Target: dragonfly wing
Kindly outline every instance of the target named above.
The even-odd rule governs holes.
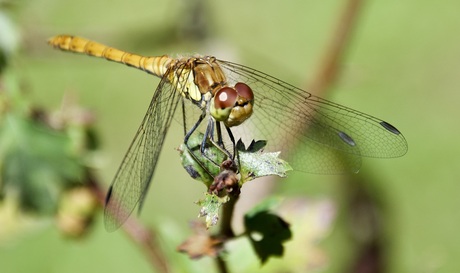
[[[358,171],[361,164],[361,157],[395,157],[404,155],[407,150],[407,142],[399,131],[388,123],[369,115],[315,96],[305,91],[257,70],[237,64],[219,60],[221,66],[225,71],[231,84],[238,82],[244,82],[252,88],[255,95],[255,103],[253,116],[244,124],[252,138],[268,140],[267,149],[283,152],[281,156],[287,159],[294,169],[315,173],[338,173],[348,171]],[[343,160],[333,160],[338,158]]]
[[[105,226],[108,231],[114,231],[122,225],[133,211],[138,204],[141,209],[143,200],[150,184],[159,156],[166,134],[179,101],[179,93],[174,86],[169,83],[166,76],[163,76],[154,94],[149,106],[146,114],[123,160],[109,189],[107,196],[104,214]]]

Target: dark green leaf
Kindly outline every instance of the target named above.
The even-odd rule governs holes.
[[[220,172],[220,163],[227,159],[227,155],[219,148],[216,147],[213,143],[208,140],[205,145],[204,156],[200,150],[204,136],[202,133],[196,133],[191,136],[188,142],[188,146],[182,143],[180,147],[182,165],[192,178],[203,182],[208,187],[210,186],[214,179]]]
[[[267,145],[267,141],[263,140],[261,140],[255,141],[253,139],[249,146],[247,150],[249,152],[256,152],[262,149]]]
[[[244,144],[240,138],[237,142],[236,147],[237,150],[240,151],[246,151],[246,148]]]
[[[0,178],[4,188],[13,189],[18,194],[20,206],[24,209],[46,214],[53,213],[56,209],[60,191],[79,183],[83,174],[84,167],[80,164],[80,160],[70,152],[71,142],[65,133],[55,131],[31,119],[24,118],[14,113],[6,115],[7,122],[1,123],[0,146],[0,159],[2,163],[0,167]]]
[[[291,238],[292,236],[289,224],[280,217],[266,210],[262,210],[253,212],[246,215],[244,221],[246,233],[256,253],[260,259],[261,263],[265,263],[271,256],[282,256],[284,251],[283,243]]]
[[[240,138],[237,143],[236,148],[238,151],[245,152],[253,153],[258,151],[262,149],[266,146],[267,142],[268,141],[262,140],[254,141],[253,139],[247,149],[244,144]]]

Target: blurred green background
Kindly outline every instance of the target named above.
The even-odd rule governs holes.
[[[21,45],[10,66],[23,83],[35,103],[48,107],[58,107],[65,92],[77,94],[81,104],[95,112],[102,145],[98,175],[109,184],[145,112],[158,80],[142,72],[102,60],[57,51],[46,45],[46,39],[57,34],[79,35],[128,51],[146,55],[193,53],[211,54],[258,69],[298,86],[307,86],[316,71],[325,47],[329,42],[345,1],[230,1],[142,0],[124,1],[92,0],[70,1],[46,0],[24,1],[1,1],[3,15],[14,23]],[[460,272],[460,238],[458,231],[460,215],[455,209],[460,208],[460,152],[458,123],[460,95],[460,21],[458,1],[364,1],[351,42],[342,63],[342,74],[327,97],[331,100],[379,117],[395,125],[402,131],[409,143],[409,152],[405,157],[389,160],[364,159],[362,171],[351,179],[363,181],[359,186],[378,205],[380,242],[383,246],[383,272]],[[151,272],[150,267],[139,250],[122,232],[106,233],[100,216],[92,234],[80,241],[65,240],[53,227],[41,228],[33,232],[6,240],[0,244],[0,272]],[[166,142],[141,219],[155,226],[165,234],[162,244],[171,262],[184,268],[183,272],[215,272],[210,259],[191,261],[183,254],[175,253],[175,246],[189,234],[187,222],[198,214],[198,207],[192,203],[200,197],[205,188],[190,179],[181,166],[175,149],[182,140],[181,127],[173,125]],[[337,217],[330,233],[320,245],[326,258],[318,272],[348,272],[360,248],[349,222],[354,212],[350,206],[353,183],[346,182],[350,177],[310,175],[295,173],[289,178],[276,182],[278,194],[331,199],[337,207]],[[3,24],[0,33],[8,30]]]

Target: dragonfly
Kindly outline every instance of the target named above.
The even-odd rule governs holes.
[[[281,151],[282,158],[287,160],[294,170],[312,173],[329,174],[348,172],[357,172],[361,166],[362,157],[387,158],[400,157],[408,151],[408,144],[401,132],[391,124],[378,118],[316,96],[302,89],[255,69],[239,64],[218,59],[213,56],[203,56],[199,55],[174,58],[166,55],[149,57],[126,52],[81,37],[66,35],[58,35],[48,40],[49,45],[61,50],[103,58],[142,70],[160,79],[141,124],[108,190],[104,213],[105,228],[109,231],[114,231],[122,225],[136,208],[141,209],[152,179],[165,138],[176,112],[183,112],[181,122],[184,128],[184,143],[186,144],[193,133],[206,126],[203,143],[212,139],[232,157],[236,152],[224,144],[230,140],[234,147],[234,134],[246,143],[252,140],[266,140],[267,144],[263,151]]]

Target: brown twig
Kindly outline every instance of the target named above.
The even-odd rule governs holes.
[[[325,96],[327,92],[336,81],[340,73],[340,64],[344,56],[357,20],[358,14],[363,2],[362,0],[348,0],[342,13],[337,21],[337,25],[332,34],[332,38],[324,53],[312,82],[306,89],[319,96]],[[219,257],[218,263],[220,272],[227,272],[225,261]],[[268,195],[272,186],[266,184],[263,192]],[[263,199],[260,195],[260,186],[255,189],[259,196],[257,199]],[[246,187],[246,192],[251,191],[251,188]],[[273,177],[266,177],[271,181],[273,181]]]
[[[349,0],[346,5],[337,23],[336,29],[333,33],[332,38],[327,47],[320,64],[318,66],[317,72],[311,83],[307,89],[313,91],[317,95],[324,95],[327,91],[335,82],[340,74],[340,64],[349,43],[351,39],[351,35],[354,29],[357,19],[359,10],[362,5],[362,0]]]
[[[221,173],[215,177],[214,182],[210,187],[210,192],[218,195],[223,192],[230,198],[222,207],[222,215],[219,230],[216,236],[224,242],[235,237],[235,235],[231,225],[235,206],[240,194],[240,186],[238,177],[236,173],[237,171],[237,167],[233,160],[225,160],[221,166]],[[229,273],[227,265],[221,254],[219,252],[215,259],[219,273]]]
[[[223,205],[221,222],[220,226],[219,235],[220,235],[228,239],[228,238],[232,238],[235,236],[233,230],[231,226],[231,222],[233,217],[234,208],[236,203],[238,199],[238,196],[234,197],[232,196],[228,202]]]
[[[229,201],[223,205],[222,213],[222,217],[218,234],[217,236],[226,239],[230,239],[236,236],[235,235],[231,226],[235,205],[240,195],[233,196],[231,195]],[[229,272],[227,265],[221,254],[218,254],[215,259],[219,273],[225,273]]]
[[[340,64],[350,40],[351,35],[357,20],[358,13],[363,4],[363,0],[349,0],[340,18],[332,40],[326,51],[318,70],[308,90],[312,90],[317,95],[324,95],[336,81],[340,73]],[[353,264],[350,272],[384,272],[382,253],[383,246],[379,237],[382,235],[375,231],[378,230],[375,225],[378,225],[378,221],[374,218],[379,216],[374,214],[368,210],[375,208],[377,201],[372,199],[372,196],[362,195],[357,195],[355,191],[363,191],[363,186],[355,182],[350,186],[352,180],[348,179],[346,184],[348,189],[353,189],[354,191],[350,198],[358,196],[362,198],[365,197],[364,201],[359,199],[359,203],[354,203],[361,206],[361,210],[365,209],[360,216],[373,224],[368,227],[362,227],[363,230],[367,231],[372,235],[367,241],[363,243]],[[354,207],[352,211],[356,211],[358,207]]]
[[[220,254],[215,259],[219,273],[229,273],[227,265],[225,261]]]
[[[354,29],[359,10],[362,5],[362,0],[349,0],[346,4],[340,16],[335,29],[332,33],[330,42],[325,47],[326,49],[321,59],[314,76],[310,84],[306,84],[306,89],[316,95],[324,97],[339,76],[340,72],[340,64],[350,40]],[[247,207],[251,207],[273,191],[274,185],[274,177],[267,177],[259,180],[257,184],[254,183],[245,185],[243,196],[237,206],[237,215],[242,215]],[[296,143],[291,139],[286,139],[286,143]],[[243,198],[250,195],[250,198]],[[263,183],[263,187],[260,187],[261,183]],[[308,128],[302,128],[304,131]],[[308,126],[307,122],[304,126]]]
[[[331,39],[329,42],[317,68],[315,75],[310,83],[305,89],[319,96],[325,96],[327,92],[331,88],[338,78],[340,74],[340,65],[351,38],[352,33],[355,27],[359,11],[362,6],[362,0],[348,0],[337,22],[337,27],[333,30]],[[262,199],[267,195],[271,193],[274,187],[274,177],[268,177],[256,184],[250,184],[245,187],[244,195],[252,197],[250,201],[246,198],[242,198],[242,202],[237,206],[239,211],[235,214],[241,216],[244,210],[239,207],[247,207],[252,205]],[[263,181],[264,187],[260,186]],[[308,128],[302,128],[305,130]]]
[[[157,243],[157,238],[156,234],[153,230],[146,227],[139,222],[132,218],[129,218],[126,222],[122,227],[122,228],[133,242],[137,244],[141,249],[154,269],[161,273],[169,273],[168,266],[165,256],[163,252]],[[99,202],[103,207],[105,204],[105,190],[101,186],[101,185],[93,175],[89,173],[87,176],[92,189],[97,197]]]

